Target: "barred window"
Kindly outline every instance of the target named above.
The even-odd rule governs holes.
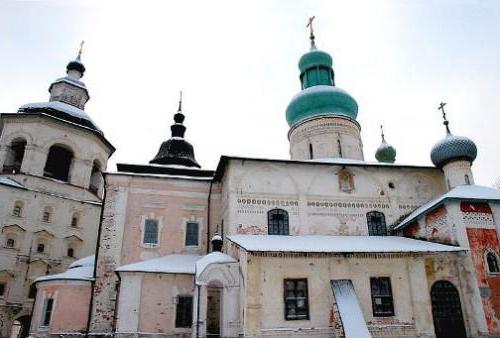
[[[268,235],[289,235],[289,220],[288,211],[281,209],[273,209],[268,212]]]
[[[198,246],[198,230],[199,226],[197,222],[187,222],[186,225],[186,230],[185,245],[188,246]]]
[[[158,244],[158,220],[154,219],[147,219],[145,222],[143,243],[146,244]]]
[[[368,227],[369,235],[372,236],[386,236],[387,232],[385,216],[383,213],[376,211],[371,211],[366,214]]]
[[[42,326],[49,326],[51,318],[53,306],[53,302],[54,302],[53,298],[49,298],[45,300],[44,307],[42,322]]]
[[[490,252],[486,254],[488,269],[490,273],[499,273],[500,271],[500,270],[497,258],[495,254],[491,252]]]
[[[14,205],[14,207],[12,211],[12,215],[16,217],[22,217],[23,206],[23,202],[19,201],[16,201]]]
[[[176,314],[175,323],[175,327],[180,328],[190,328],[192,325],[192,316],[193,296],[177,296]]]
[[[13,238],[7,238],[5,246],[8,248],[14,248],[15,246],[15,239]]]
[[[371,277],[370,279],[372,302],[373,312],[373,316],[377,317],[394,316],[394,309],[392,292],[390,278],[388,277]]]
[[[285,315],[285,320],[299,320],[303,319],[307,320],[309,319],[308,296],[308,292],[307,279],[284,279],[284,293]]]

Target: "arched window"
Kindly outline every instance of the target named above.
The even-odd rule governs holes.
[[[3,167],[3,172],[8,173],[15,173],[20,171],[25,151],[26,144],[27,144],[26,140],[22,138],[19,138],[12,141],[7,150],[7,151]]]
[[[500,270],[498,261],[497,257],[494,253],[490,252],[488,252],[486,256],[487,261],[488,269],[490,273],[500,273]]]
[[[309,153],[310,159],[313,159],[314,157],[313,149],[313,145],[311,144],[309,144]]]
[[[23,213],[23,202],[21,201],[16,201],[14,204],[14,206],[12,212],[12,216],[18,217],[22,217]]]
[[[288,211],[281,209],[273,209],[268,211],[268,235],[289,235],[289,220]]]
[[[339,156],[341,159],[343,156],[342,150],[341,143],[340,139],[337,139],[337,143]]]
[[[466,173],[464,177],[466,185],[470,185],[470,179],[468,175]]]
[[[89,189],[91,192],[96,193],[98,192],[101,186],[102,182],[102,178],[101,167],[97,160],[96,159],[93,163],[90,182]]]
[[[50,148],[44,170],[44,176],[68,182],[69,178],[70,170],[72,161],[74,156],[72,150],[61,145],[55,145]]]
[[[366,214],[368,227],[369,235],[372,236],[386,236],[387,234],[387,230],[386,225],[385,216],[383,213],[376,211],[371,211]]]

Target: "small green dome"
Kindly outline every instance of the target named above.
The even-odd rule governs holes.
[[[300,59],[298,65],[301,73],[312,67],[319,66],[324,66],[330,68],[332,67],[332,57],[327,53],[323,51],[315,49],[311,49],[311,50],[303,55]]]
[[[394,147],[387,143],[383,140],[382,144],[378,147],[375,156],[378,162],[387,163],[393,163],[395,162],[396,154],[396,150]]]
[[[340,115],[348,117],[352,119],[356,119],[358,111],[358,106],[353,97],[343,90],[333,86],[325,85],[317,85],[305,89],[298,93],[290,102],[286,110],[286,118],[289,125],[291,126],[304,119],[320,115]]]

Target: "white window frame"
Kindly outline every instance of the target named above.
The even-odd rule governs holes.
[[[196,218],[194,215],[188,218],[186,217],[183,218],[182,226],[183,232],[182,231],[183,238],[182,236],[183,246],[186,248],[199,248],[201,244],[201,230],[203,226],[203,218],[201,217]],[[187,228],[187,224],[191,222],[193,222],[198,224],[198,244],[196,245],[186,245]]]
[[[140,233],[140,241],[139,245],[144,248],[156,248],[160,246],[161,244],[161,237],[163,225],[163,216],[158,216],[153,213],[149,213],[151,214],[141,216]],[[158,221],[158,239],[157,243],[144,243],[145,228],[145,224],[147,219],[154,219]]]

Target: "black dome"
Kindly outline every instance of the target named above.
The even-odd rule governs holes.
[[[172,165],[171,164],[187,166],[188,167],[201,167],[197,162],[194,155],[194,149],[192,145],[188,142],[182,138],[172,138],[162,143],[158,153],[153,160],[150,161],[150,163],[155,164]]]

